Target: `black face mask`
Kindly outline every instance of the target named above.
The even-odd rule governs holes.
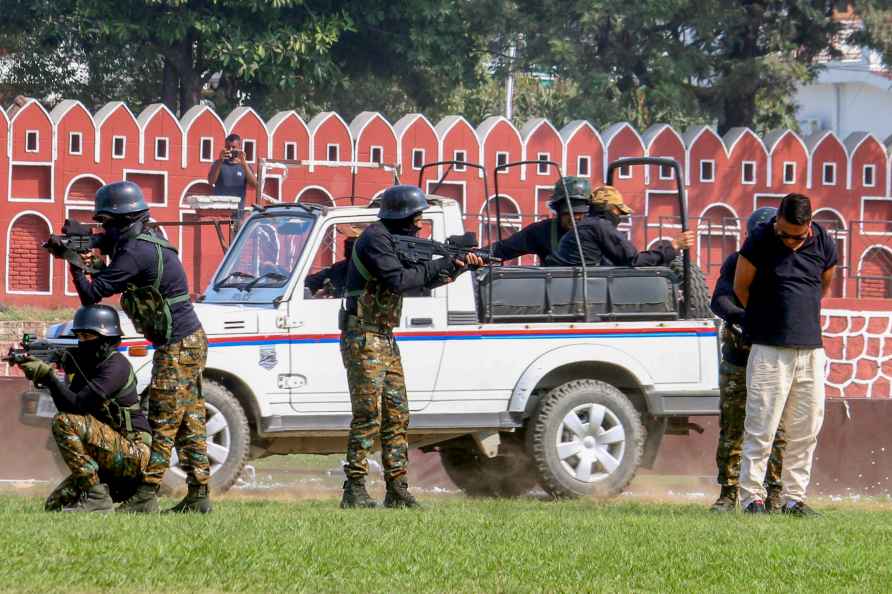
[[[107,358],[114,348],[114,343],[106,339],[100,338],[86,341],[79,341],[76,354],[79,364],[91,367],[94,367]]]
[[[383,220],[382,222],[389,231],[394,234],[409,236],[416,236],[421,229],[420,225],[416,225],[414,216],[401,219],[389,220]]]

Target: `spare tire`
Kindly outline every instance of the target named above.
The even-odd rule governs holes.
[[[698,265],[691,261],[690,268],[690,302],[688,305],[688,318],[699,319],[710,319],[715,317],[710,308],[711,297],[711,293],[704,274]],[[679,287],[682,287],[684,276],[683,256],[679,256],[670,262],[669,266],[673,273],[678,277]],[[683,293],[680,299],[683,299]]]

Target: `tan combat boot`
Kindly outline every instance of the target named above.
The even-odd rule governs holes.
[[[715,502],[710,509],[710,511],[722,513],[735,511],[738,503],[738,486],[722,486],[719,497]]]

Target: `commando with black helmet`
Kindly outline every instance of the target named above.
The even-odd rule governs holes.
[[[206,487],[210,472],[206,450],[204,401],[200,391],[201,375],[206,361],[207,338],[191,304],[186,274],[175,248],[149,224],[149,208],[138,185],[127,180],[106,185],[97,191],[93,217],[104,229],[98,244],[101,252],[111,258],[109,264],[88,277],[84,270],[71,267],[73,282],[83,305],[91,305],[115,294],[121,294],[121,306],[136,327],[155,347],[149,396],[149,418],[153,430],[152,453],[141,484],[132,497],[123,503],[117,510],[128,512],[153,512],[158,510],[157,489],[169,464],[172,447],[176,446],[180,452],[181,466],[186,470],[189,493],[175,511],[211,511]]]
[[[368,226],[356,241],[348,267],[344,308],[341,313],[339,326],[341,330],[340,347],[348,381],[353,414],[347,446],[345,473],[347,477],[341,502],[343,508],[376,507],[365,488],[365,478],[368,472],[367,459],[376,438],[380,438],[385,479],[387,487],[384,505],[388,507],[417,507],[417,502],[409,492],[406,477],[408,462],[407,430],[409,419],[409,407],[399,350],[394,339],[393,330],[400,322],[403,294],[410,290],[435,287],[450,281],[462,269],[483,264],[477,256],[470,254],[464,259],[442,258],[411,263],[399,258],[394,235],[415,236],[420,229],[422,213],[429,205],[421,188],[408,185],[397,185],[386,190],[381,197],[378,215],[379,221]]]
[[[46,511],[81,511],[108,512],[113,510],[113,497],[117,494],[130,494],[141,481],[150,457],[150,427],[136,390],[136,379],[129,361],[117,351],[122,335],[118,313],[107,305],[83,306],[76,312],[71,330],[78,339],[78,345],[63,362],[63,368],[70,380],[67,384],[58,378],[54,370],[44,362],[32,359],[21,364],[24,374],[37,385],[48,389],[58,410],[52,422],[52,432],[62,457],[72,473],[50,495],[45,504]]]

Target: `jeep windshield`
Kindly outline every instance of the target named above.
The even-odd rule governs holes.
[[[271,303],[283,294],[293,271],[299,260],[316,219],[310,214],[285,212],[281,213],[266,213],[250,218],[227,253],[222,264],[206,292],[205,302],[226,301]]]

